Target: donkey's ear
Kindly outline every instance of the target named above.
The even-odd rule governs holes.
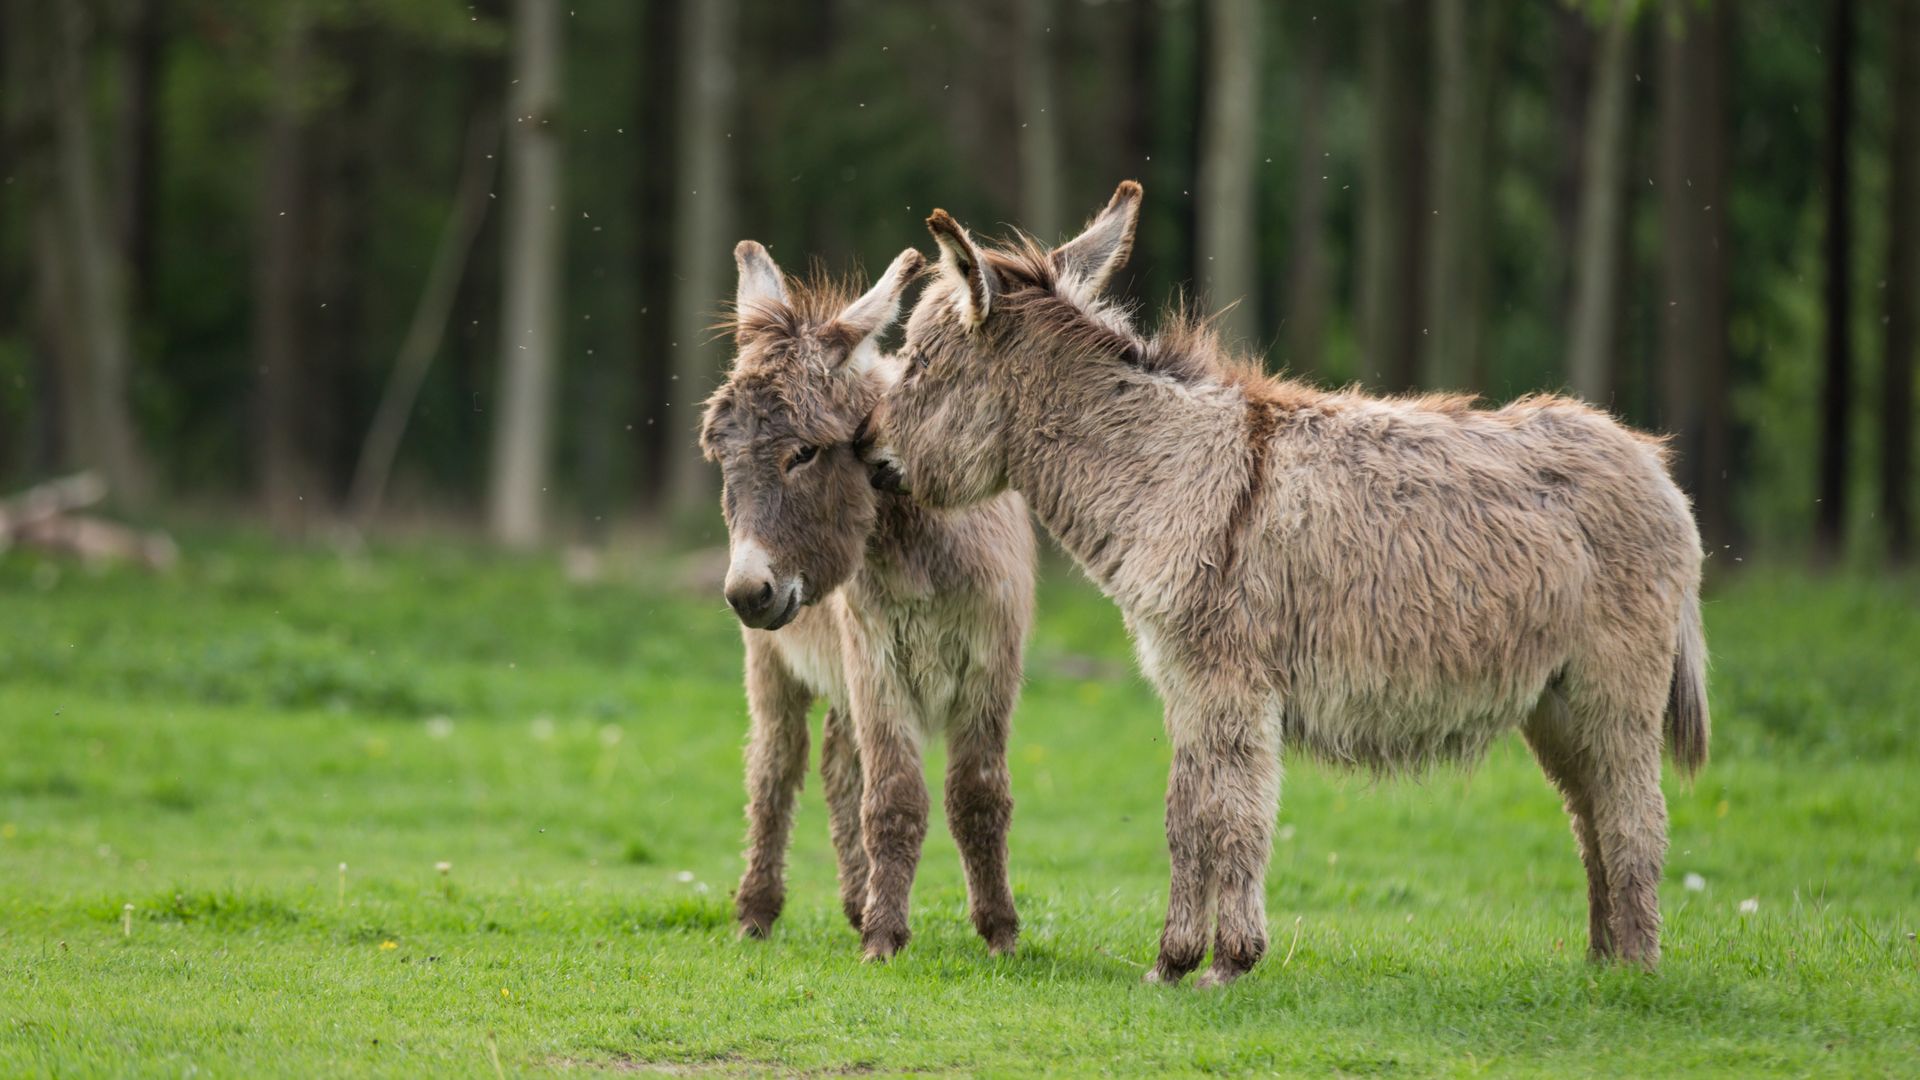
[[[788,304],[789,298],[783,274],[764,246],[753,240],[741,240],[734,250],[738,276],[735,304],[736,329],[742,327],[752,308]]]
[[[988,317],[994,299],[1002,290],[998,275],[984,260],[965,229],[944,210],[936,209],[926,222],[941,251],[941,264],[944,271],[957,277],[965,286],[962,293],[963,314],[971,326],[977,327]]]
[[[1119,185],[1107,205],[1088,225],[1080,235],[1052,251],[1051,260],[1061,281],[1095,294],[1106,285],[1112,276],[1128,259],[1134,240],[1143,193],[1140,184],[1128,179]]]
[[[925,265],[924,256],[916,249],[909,248],[898,255],[869,290],[843,310],[834,321],[846,340],[853,342],[848,354],[852,370],[863,374],[873,368],[879,359],[878,337],[893,325],[899,317],[902,298],[907,287]]]

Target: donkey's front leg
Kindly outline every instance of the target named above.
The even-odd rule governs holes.
[[[1173,984],[1199,966],[1204,957],[1213,898],[1208,886],[1206,836],[1198,813],[1205,786],[1205,761],[1196,747],[1175,745],[1166,798],[1166,831],[1171,867],[1168,909],[1156,964],[1144,975],[1145,982]],[[1169,708],[1169,730],[1173,731],[1172,712]]]
[[[1264,883],[1279,783],[1276,737],[1270,710],[1256,699],[1223,707],[1221,702],[1169,705],[1169,729],[1176,747],[1169,785],[1167,831],[1172,867],[1168,916],[1156,965],[1147,981],[1174,983],[1199,964],[1204,953],[1212,908],[1219,907],[1213,966],[1197,984],[1205,988],[1232,981],[1254,965],[1266,950]]]
[[[806,714],[812,695],[787,670],[766,634],[751,631],[746,636],[747,695],[751,717],[751,736],[747,755],[748,821],[747,868],[734,897],[740,933],[763,939],[782,910],[785,896],[784,867],[795,801],[803,781],[807,763]]]
[[[1279,796],[1280,770],[1275,723],[1270,711],[1257,704],[1221,716],[1221,723],[1209,732],[1210,785],[1200,813],[1201,827],[1210,836],[1211,886],[1217,898],[1218,913],[1212,965],[1195,984],[1202,989],[1227,984],[1252,968],[1266,952],[1265,881]]]
[[[868,669],[851,672],[854,719],[865,783],[861,809],[861,827],[870,869],[861,926],[864,953],[867,960],[889,960],[909,939],[908,914],[910,894],[927,827],[929,803],[923,774],[917,714],[910,705],[911,698],[886,669]]]

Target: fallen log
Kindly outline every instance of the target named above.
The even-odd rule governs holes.
[[[100,474],[89,471],[40,484],[19,495],[0,501],[0,544],[17,532],[43,521],[99,502],[107,494],[107,486]]]
[[[178,559],[178,547],[166,533],[141,530],[97,516],[75,513],[106,498],[107,484],[97,473],[85,472],[35,486],[0,503],[0,553],[17,544],[76,558],[88,564],[128,560],[159,572],[171,568]]]

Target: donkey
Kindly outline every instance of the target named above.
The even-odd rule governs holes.
[[[1499,734],[1517,726],[1565,800],[1589,882],[1590,956],[1654,965],[1658,954],[1657,888],[1668,838],[1661,780],[1662,725],[1677,762],[1691,773],[1704,762],[1709,734],[1698,592],[1702,551],[1687,501],[1669,477],[1662,445],[1573,400],[1539,395],[1488,412],[1454,395],[1384,399],[1265,377],[1227,354],[1202,321],[1182,316],[1145,338],[1097,294],[1130,252],[1142,190],[1128,181],[1080,236],[1049,252],[1027,239],[1009,248],[981,247],[943,210],[929,218],[942,266],[912,310],[903,349],[910,363],[877,412],[868,460],[879,484],[909,489],[928,506],[961,507],[1017,490],[1084,571],[1122,608],[1143,668],[1162,694],[1174,756],[1166,803],[1172,878],[1167,919],[1150,981],[1174,983],[1201,964],[1213,923],[1213,961],[1199,985],[1222,985],[1250,969],[1267,948],[1263,889],[1285,746],[1388,773],[1474,758]]]
[[[724,596],[743,626],[749,711],[747,868],[735,897],[740,932],[765,938],[785,902],[784,865],[793,808],[807,766],[807,713],[815,698],[827,699],[820,760],[845,915],[861,935],[866,959],[887,960],[907,943],[909,895],[927,826],[928,800],[920,753],[925,739],[944,732],[948,745],[946,812],[964,863],[972,922],[995,955],[1013,950],[1019,926],[1007,878],[1007,839],[1012,805],[1006,753],[1034,593],[1034,541],[1021,497],[1007,492],[958,513],[933,512],[904,497],[875,491],[852,445],[898,359],[882,353],[878,339],[898,318],[901,293],[924,264],[917,250],[900,254],[870,291],[856,298],[830,283],[789,281],[760,244],[737,245],[736,360],[725,382],[708,401],[700,439],[705,455],[722,467],[730,553]]]

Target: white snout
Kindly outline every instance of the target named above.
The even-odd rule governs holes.
[[[741,621],[749,627],[772,630],[781,627],[791,620],[805,601],[803,580],[797,575],[781,578],[776,577],[771,556],[765,547],[750,537],[733,542],[730,549],[730,562],[724,585],[725,595]]]

